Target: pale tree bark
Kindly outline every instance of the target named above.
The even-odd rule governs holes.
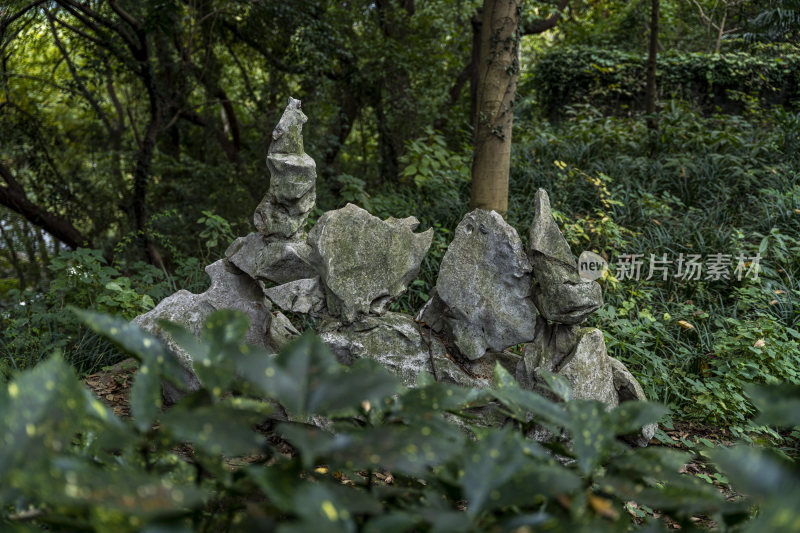
[[[713,53],[717,55],[721,52],[721,43],[724,36],[742,30],[738,27],[726,28],[728,10],[742,4],[742,0],[723,0],[719,7],[716,1],[707,15],[701,4],[696,0],[692,0],[702,20],[706,23],[710,35],[714,29],[716,32],[716,36],[714,40]],[[715,12],[718,7],[722,10],[721,20],[717,24],[714,20]]]
[[[518,51],[520,32],[520,17],[522,0],[484,0],[482,15],[480,51],[478,68],[477,103],[475,122],[475,142],[472,169],[471,208],[494,210],[505,216],[508,205],[508,182],[513,122],[513,111],[519,67]]]
[[[508,188],[513,120],[513,111],[519,67],[519,39],[521,34],[529,35],[542,33],[556,26],[568,5],[570,0],[560,0],[554,12],[544,19],[528,21],[523,25],[521,21],[522,0],[484,0],[483,7],[478,9],[470,21],[473,32],[473,41],[470,78],[471,121],[474,129],[474,150],[472,174],[471,207],[495,210],[505,216],[508,205]]]

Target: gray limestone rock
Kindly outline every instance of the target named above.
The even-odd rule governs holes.
[[[260,280],[267,280],[281,284],[306,278],[311,278],[317,275],[310,263],[311,248],[304,242],[291,241],[287,242],[272,242],[265,245],[259,252],[255,261],[255,268],[252,276]]]
[[[609,357],[613,376],[613,383],[618,395],[619,403],[630,401],[647,401],[647,397],[638,381],[629,371],[622,362],[616,359]],[[648,424],[642,428],[641,432],[637,435],[632,437],[629,441],[633,444],[640,447],[646,447],[654,435],[657,428],[657,424]]]
[[[535,277],[532,297],[540,313],[549,321],[565,324],[578,324],[603,304],[600,284],[584,279],[579,274],[576,262],[567,243],[553,219],[548,194],[540,188],[535,195],[535,215],[529,231],[529,255]]]
[[[291,212],[293,206],[282,205],[268,192],[256,209],[254,216],[254,224],[257,230],[264,235],[267,239],[280,241],[295,240],[301,239],[308,213],[296,214]],[[313,207],[314,197],[308,203]]]
[[[307,241],[311,248],[311,263],[320,275],[325,289],[328,311],[334,316],[339,317],[345,322],[353,322],[360,315],[384,313],[389,303],[406,290],[408,284],[416,278],[422,260],[431,244],[433,236],[433,229],[420,233],[412,233],[418,224],[415,218],[381,220],[353,204],[347,204],[344,208],[325,213],[309,233]]]
[[[255,281],[239,269],[223,259],[207,266],[205,270],[211,279],[211,287],[202,294],[195,294],[182,290],[162,300],[155,308],[144,314],[134,318],[134,322],[163,341],[171,353],[175,355],[186,371],[188,391],[198,390],[199,382],[193,370],[191,355],[182,350],[157,323],[160,318],[180,324],[198,336],[206,320],[215,310],[226,309],[238,310],[247,314],[250,320],[250,326],[244,342],[270,349],[267,334],[271,319],[271,305],[266,301],[260,288]],[[165,382],[163,391],[166,404],[174,403],[182,396],[182,392]]]
[[[434,293],[420,313],[420,317],[427,325],[453,339],[460,352],[469,359],[481,358],[488,350],[501,351],[510,346],[533,339],[537,312],[530,297],[531,281],[531,267],[516,231],[495,212],[477,209],[467,214],[455,230],[455,236],[442,261]]]
[[[577,265],[567,242],[553,218],[548,193],[543,189],[538,189],[534,198],[534,218],[529,229],[529,252],[534,251],[553,258],[577,269]]]
[[[272,132],[272,142],[269,151],[271,153],[298,154],[302,154],[304,150],[303,145],[302,128],[307,119],[306,115],[302,112],[300,100],[289,97],[287,105],[279,122]]]
[[[525,345],[522,358],[516,369],[516,379],[523,388],[534,390],[538,383],[537,371],[541,369],[555,373],[559,370],[576,345],[576,326],[557,324],[550,324],[542,317],[538,317],[533,341]]]
[[[314,187],[316,179],[316,168],[314,160],[306,154],[271,154],[267,156],[267,164],[272,178],[269,190],[277,202],[285,204],[292,204],[306,196]],[[297,214],[306,212],[311,208],[305,204],[297,208]],[[279,175],[280,180],[274,178]]]
[[[325,297],[321,286],[319,277],[297,280],[263,290],[266,296],[283,310],[288,312],[303,313],[315,315],[319,315],[325,313]]]
[[[571,385],[573,399],[590,399],[604,402],[610,409],[625,401],[647,400],[640,385],[623,364],[607,354],[603,334],[599,329],[547,323],[541,319],[537,324],[536,339],[525,346],[522,362],[517,365],[516,378],[523,388],[534,390],[552,398],[539,373],[543,370],[563,375]],[[625,439],[637,446],[646,446],[658,426],[651,424],[643,427],[639,435]]]
[[[576,399],[591,399],[603,402],[611,408],[616,407],[619,401],[614,384],[611,362],[611,358],[607,355],[603,334],[598,328],[581,328],[576,333],[577,342],[574,349],[558,370],[558,373],[566,377],[572,387],[572,397]]]
[[[578,324],[582,322],[592,313],[601,307],[603,302],[601,287],[597,282],[588,280],[581,277],[576,269],[550,257],[534,252],[532,259],[535,281],[532,293],[532,298],[541,314],[549,321],[564,324]]]
[[[263,235],[253,232],[244,237],[240,237],[233,241],[226,251],[225,255],[228,261],[244,272],[252,278],[255,278],[257,259],[262,251],[266,246]]]
[[[271,345],[277,350],[281,349],[292,340],[301,333],[296,329],[288,318],[280,312],[277,311],[272,313],[272,319],[269,328],[268,337]]]
[[[433,358],[437,377],[441,381],[459,384],[464,386],[486,388],[490,383],[490,378],[480,376],[468,368],[473,377],[447,356],[444,345],[434,336],[429,339],[421,334],[419,327],[411,316],[392,312],[379,316],[365,316],[350,324],[329,321],[320,328],[320,336],[343,364],[351,364],[355,359],[366,357],[376,360],[399,377],[404,384],[409,387],[415,386],[418,374],[422,371],[431,372],[431,354]]]
[[[313,159],[303,152],[302,127],[307,118],[300,109],[300,101],[290,97],[288,104],[280,121],[273,132],[272,139],[267,158],[267,165],[270,172],[270,184],[267,193],[254,212],[254,223],[257,230],[270,240],[299,240],[309,213],[315,202],[316,165]]]

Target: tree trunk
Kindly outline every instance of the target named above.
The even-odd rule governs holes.
[[[477,104],[472,171],[471,208],[494,210],[505,216],[508,205],[508,187],[514,104],[519,66],[518,50],[520,31],[521,0],[484,0],[482,18],[477,90]]]
[[[31,223],[43,229],[72,249],[89,245],[88,239],[79,231],[73,225],[70,221],[57,214],[48,211],[44,208],[28,200],[25,191],[20,183],[16,181],[10,169],[0,162],[0,177],[6,182],[8,186],[0,186],[0,204],[18,213]]]
[[[656,110],[656,76],[657,58],[658,36],[659,6],[659,0],[651,0],[651,11],[650,34],[649,51],[647,69],[646,102],[647,124],[649,129],[654,130],[657,128],[657,121],[655,116]]]
[[[724,30],[727,16],[727,11],[724,11],[722,19],[719,25],[718,32],[715,44],[714,53],[715,55],[719,55],[721,47],[721,41],[724,34]]]
[[[470,123],[473,128],[473,133],[477,132],[477,115],[479,78],[481,70],[480,56],[481,46],[482,8],[479,8],[471,19],[472,36],[471,59],[472,71],[470,75]]]

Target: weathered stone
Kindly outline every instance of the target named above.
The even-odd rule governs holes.
[[[302,129],[303,125],[308,119],[301,110],[301,101],[289,96],[288,103],[278,124],[274,129],[272,133],[272,142],[269,149],[269,153],[299,154],[304,152],[303,144]]]
[[[577,328],[558,324],[541,326],[541,322],[537,328],[537,338],[525,347],[522,363],[517,367],[517,379],[523,387],[547,393],[539,372],[543,370],[548,372],[560,374],[567,378],[572,388],[574,399],[591,399],[603,402],[612,407],[616,406],[619,402],[614,384],[611,363],[606,351],[602,332],[595,328]]]
[[[307,218],[307,212],[300,214],[291,212],[293,207],[279,204],[271,194],[267,194],[255,210],[253,222],[257,230],[270,240],[277,241],[300,240]],[[309,203],[313,206],[314,198],[312,197]]]
[[[300,109],[300,101],[290,97],[289,102],[279,123],[274,130],[267,160],[267,165],[270,172],[270,183],[268,191],[256,209],[253,218],[256,229],[271,241],[300,240],[309,213],[315,202],[316,165],[313,159],[303,152],[302,127],[307,118]]]
[[[455,231],[455,236],[442,261],[434,293],[420,313],[421,319],[436,331],[451,337],[462,354],[469,359],[481,358],[488,350],[501,351],[512,345],[533,340],[537,313],[530,297],[531,281],[531,267],[516,231],[494,211],[474,210],[465,216]]]
[[[576,346],[576,326],[557,324],[550,324],[542,317],[537,317],[535,333],[533,341],[525,345],[522,358],[516,369],[516,379],[523,388],[534,390],[538,384],[537,372],[541,369],[555,373],[560,369],[563,363]]]
[[[260,280],[266,280],[281,284],[301,279],[315,277],[316,273],[310,263],[310,257],[311,249],[306,243],[297,241],[271,242],[261,248],[255,261],[255,268],[252,276]]]
[[[269,192],[273,194],[277,202],[286,204],[298,201],[310,192],[315,185],[316,177],[316,168],[314,160],[304,153],[299,155],[295,154],[271,154],[267,156],[267,165],[272,177],[270,184]],[[276,180],[276,176],[282,178]],[[307,208],[301,212],[307,212]]]
[[[534,218],[529,230],[529,251],[534,251],[558,260],[577,269],[577,265],[567,242],[553,218],[548,193],[543,189],[538,189],[534,197]]]
[[[325,297],[318,277],[297,280],[263,290],[269,299],[285,311],[290,312],[318,315],[324,312],[325,308]]]
[[[604,402],[610,409],[626,401],[647,400],[640,385],[623,364],[607,354],[602,332],[595,328],[582,328],[559,324],[547,324],[543,319],[537,323],[536,339],[525,346],[523,360],[517,365],[516,378],[523,388],[533,390],[555,399],[545,386],[540,372],[544,370],[564,376],[571,385],[573,399],[589,399]],[[633,437],[625,438],[632,444],[645,447],[658,427],[654,423],[643,427],[640,433]]]
[[[431,356],[434,362],[437,378],[441,381],[459,384],[463,386],[485,388],[489,386],[491,380],[480,376],[471,377],[463,368],[447,357],[444,345],[433,335],[428,346],[429,337],[421,335],[418,325],[410,315],[389,312],[382,316],[365,316],[350,324],[329,321],[320,328],[321,339],[330,347],[341,363],[350,365],[355,359],[366,357],[376,360],[399,377],[404,384],[409,387],[415,386],[418,374],[422,371],[432,372],[431,365]]]
[[[277,311],[272,313],[272,317],[269,328],[268,335],[269,341],[271,345],[275,350],[279,350],[300,334],[287,317]]]
[[[418,234],[412,233],[418,223],[414,218],[381,220],[353,204],[348,204],[344,208],[325,213],[310,232],[307,241],[312,250],[311,263],[319,274],[325,287],[328,310],[334,316],[340,317],[346,322],[353,322],[359,315],[372,314],[382,314],[392,300],[404,292],[408,284],[416,277],[423,257],[432,243],[433,229]]]
[[[160,319],[165,319],[182,325],[198,336],[206,320],[215,310],[226,309],[238,310],[247,314],[250,320],[250,326],[244,341],[250,344],[270,348],[267,333],[271,319],[269,302],[265,300],[261,289],[255,281],[239,269],[223,259],[207,266],[205,270],[211,279],[211,287],[202,294],[195,294],[182,290],[164,299],[152,310],[135,318],[134,322],[163,341],[169,350],[178,360],[186,371],[188,391],[198,390],[200,384],[193,370],[191,355],[180,348],[156,322]],[[173,404],[184,394],[165,381],[163,391],[166,403]]]
[[[257,259],[266,245],[263,235],[259,233],[253,232],[244,237],[240,237],[233,241],[226,251],[225,255],[228,261],[244,272],[252,278],[255,278]]]
[[[549,321],[565,324],[579,324],[602,305],[602,291],[599,283],[581,278],[577,270],[559,261],[534,252],[532,259],[535,279],[535,283],[532,292],[532,297],[540,313]]]
[[[572,352],[558,369],[558,373],[566,377],[572,387],[572,398],[577,399],[591,399],[603,402],[611,408],[617,406],[619,402],[614,384],[611,364],[611,360],[606,351],[603,334],[598,328],[581,328],[576,333],[577,343]]]
[[[575,260],[566,241],[557,226],[552,216],[548,195],[543,189],[539,189],[534,198],[535,214],[529,233],[529,255],[535,277],[532,296],[538,310],[547,320],[564,324],[578,324],[603,304],[601,286],[594,281],[583,279],[579,274]]]
[[[616,359],[609,357],[613,376],[613,383],[618,395],[619,403],[630,401],[647,401],[647,398],[641,386],[634,376],[628,370],[623,363]],[[641,447],[645,447],[653,437],[657,428],[657,424],[653,423],[644,426],[640,433],[628,439],[631,444]]]

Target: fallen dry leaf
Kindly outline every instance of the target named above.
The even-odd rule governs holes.
[[[765,339],[761,338],[757,340],[756,340],[753,346],[758,348],[759,347],[764,347],[766,343],[765,344]]]
[[[686,330],[694,330],[695,328],[692,324],[687,321],[683,320],[676,321],[680,327]]]
[[[616,520],[619,516],[619,512],[614,508],[611,500],[599,497],[593,494],[588,494],[588,503],[595,513],[605,518],[612,520]]]

